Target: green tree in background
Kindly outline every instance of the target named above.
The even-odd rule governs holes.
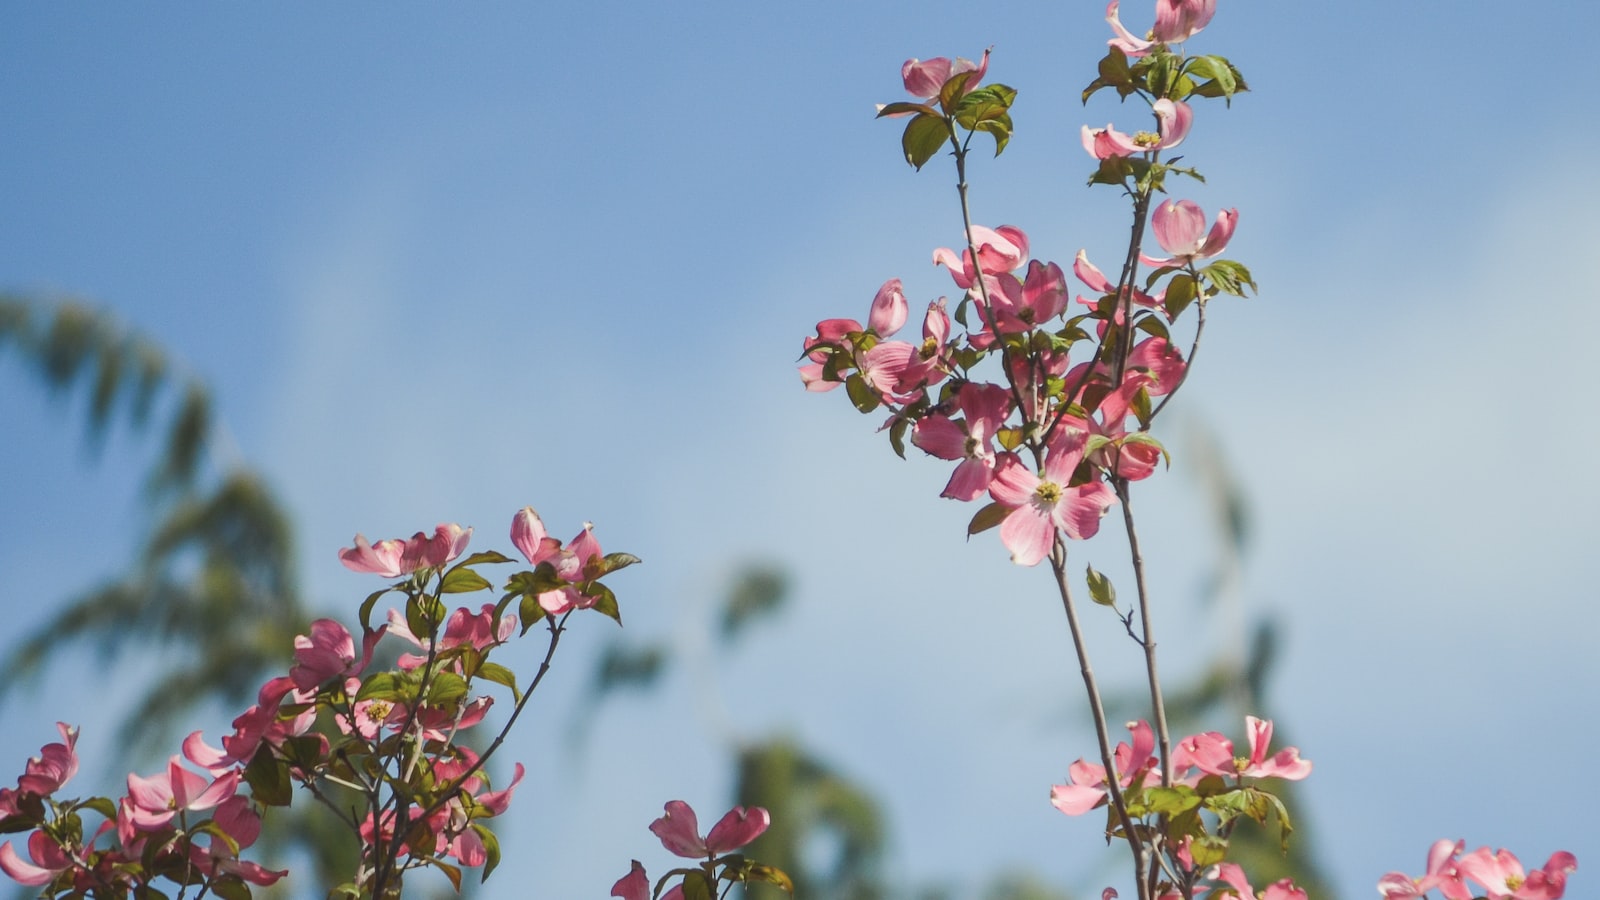
[[[295,573],[291,524],[280,502],[258,474],[220,452],[210,393],[203,381],[177,364],[155,342],[124,327],[106,311],[75,300],[51,301],[0,293],[0,353],[16,355],[63,402],[80,390],[88,393],[87,437],[92,449],[102,449],[109,430],[122,423],[136,432],[158,431],[164,443],[144,482],[149,524],[138,538],[138,555],[128,572],[58,606],[55,615],[11,646],[0,660],[0,701],[8,701],[72,645],[89,644],[108,660],[130,649],[160,648],[161,670],[118,728],[128,768],[170,753],[189,714],[206,704],[241,710],[252,704],[263,680],[288,668],[294,639],[311,619]],[[352,868],[356,846],[335,820],[304,805],[269,816],[263,841],[269,853],[298,853],[313,862],[316,882],[335,884]]]

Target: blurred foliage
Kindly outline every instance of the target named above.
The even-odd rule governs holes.
[[[291,524],[280,502],[261,478],[243,466],[220,467],[211,394],[199,377],[186,373],[152,340],[124,328],[110,313],[74,300],[49,303],[13,294],[0,294],[0,353],[16,354],[56,398],[66,400],[87,384],[87,443],[98,455],[111,428],[121,422],[135,432],[158,430],[165,444],[144,480],[149,523],[137,540],[138,556],[128,572],[58,606],[55,614],[0,656],[0,701],[5,701],[74,645],[88,645],[106,661],[133,650],[161,661],[162,669],[119,725],[120,764],[133,768],[170,754],[182,724],[197,708],[211,704],[240,711],[255,703],[258,686],[291,665],[293,641],[311,619],[296,578]],[[308,859],[315,873],[297,884],[337,884],[354,871],[356,843],[337,821],[306,804],[268,815],[261,842],[269,854],[294,854]]]
[[[793,735],[770,735],[753,739],[728,734],[730,756],[735,773],[735,805],[765,807],[772,815],[772,827],[747,850],[751,857],[784,870],[793,878],[796,896],[816,900],[942,900],[963,895],[950,885],[895,886],[883,874],[889,829],[880,803],[868,788],[849,777]],[[748,563],[734,574],[715,614],[717,645],[727,652],[757,624],[778,617],[788,604],[790,578],[782,568],[768,563]],[[619,638],[603,652],[589,686],[596,700],[614,692],[651,690],[658,687],[674,660],[689,655],[665,640],[630,646]],[[982,900],[1071,900],[1069,895],[1022,872],[1006,871],[997,874],[978,896]],[[600,704],[580,704],[577,731],[581,731]],[[701,685],[696,693],[715,696],[715,685]],[[762,898],[773,891],[758,887],[750,895]]]

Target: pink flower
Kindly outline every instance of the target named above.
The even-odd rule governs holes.
[[[1267,754],[1273,729],[1271,721],[1246,716],[1250,754],[1248,758],[1235,758],[1232,742],[1218,732],[1210,732],[1183,739],[1174,753],[1174,765],[1178,768],[1193,766],[1206,773],[1228,777],[1281,778],[1288,780],[1302,780],[1310,774],[1313,765],[1310,761],[1301,759],[1297,748],[1286,748],[1268,759]]]
[[[674,800],[665,805],[664,815],[651,824],[650,829],[660,839],[667,850],[681,857],[690,858],[713,858],[740,848],[753,841],[766,831],[770,824],[770,816],[765,808],[755,807],[750,808],[736,807],[724,815],[705,838],[699,837],[697,817],[686,802]]]
[[[384,634],[385,628],[381,627],[364,635],[362,656],[357,660],[352,637],[342,624],[330,619],[319,619],[312,623],[310,635],[297,635],[294,640],[296,664],[291,670],[290,678],[296,687],[302,690],[313,690],[330,680],[360,673],[370,663],[374,647]]]
[[[238,854],[226,841],[212,834],[208,846],[203,848],[197,843],[190,846],[190,859],[204,875],[234,875],[245,881],[262,886],[272,885],[288,874],[287,870],[269,870],[255,863],[239,859]],[[219,805],[213,816],[214,823],[226,833],[240,850],[252,846],[259,836],[261,828],[260,818],[247,797],[235,795]]]
[[[913,97],[924,100],[937,97],[946,83],[953,77],[970,72],[976,73],[965,83],[961,95],[971,91],[980,83],[986,71],[990,51],[986,49],[978,63],[960,57],[953,61],[942,56],[926,60],[909,59],[902,65],[902,76],[905,89]]]
[[[1066,306],[1066,286],[1063,272],[1056,263],[1041,263],[1038,259],[1029,263],[1025,281],[1008,272],[984,277],[993,311],[996,325],[1002,333],[1021,333],[1047,322],[1060,314]]]
[[[904,324],[908,316],[908,305],[903,290],[901,280],[896,278],[885,282],[875,296],[870,308],[868,327],[880,337],[889,337],[898,331]]]
[[[1416,879],[1395,871],[1387,874],[1379,880],[1377,887],[1384,900],[1418,900],[1425,897],[1428,891],[1436,887],[1447,900],[1472,900],[1472,893],[1455,870],[1455,856],[1461,852],[1464,842],[1442,839],[1433,843],[1428,855],[1427,870],[1424,876]]]
[[[1216,0],[1156,0],[1156,21],[1151,33],[1154,39],[1163,43],[1180,43],[1202,30],[1214,16]]]
[[[525,507],[514,516],[511,535],[513,544],[533,566],[549,562],[558,577],[570,584],[565,587],[540,594],[539,605],[552,615],[558,615],[574,608],[586,609],[594,606],[598,598],[582,594],[573,585],[586,579],[585,570],[591,561],[602,556],[601,548],[592,533],[593,523],[585,523],[583,530],[563,548],[558,540],[549,536],[541,520],[531,507]]]
[[[987,275],[996,275],[1018,269],[1028,257],[1029,244],[1025,233],[1015,226],[1003,225],[995,229],[974,225],[970,232],[972,246],[978,250],[978,266],[974,268],[971,249],[962,249],[959,256],[949,248],[937,248],[933,254],[933,263],[946,266],[957,286],[971,290],[979,273]]]
[[[929,454],[945,460],[961,460],[940,496],[965,501],[974,500],[988,490],[996,463],[996,455],[991,443],[993,436],[1003,425],[1010,411],[1011,400],[1005,388],[994,384],[967,383],[960,388],[955,400],[964,417],[959,423],[944,415],[931,415],[918,421],[912,432],[912,442]]]
[[[1047,449],[1043,472],[1036,474],[1023,465],[1014,454],[1005,454],[994,474],[989,493],[997,501],[1014,509],[1001,525],[1001,538],[1017,565],[1034,566],[1050,552],[1057,531],[1065,532],[1070,539],[1086,539],[1097,533],[1100,519],[1117,500],[1109,486],[1098,480],[1075,486],[1069,486],[1072,475],[1082,460],[1086,431],[1060,428]]]
[[[1153,104],[1152,110],[1158,121],[1158,132],[1139,131],[1131,136],[1114,129],[1109,125],[1102,129],[1091,129],[1086,125],[1082,127],[1081,139],[1085,150],[1096,159],[1104,160],[1114,157],[1125,157],[1135,154],[1170,149],[1182,143],[1192,125],[1193,112],[1185,102],[1161,98]]]
[[[18,778],[16,791],[0,791],[0,817],[15,812],[15,797],[28,794],[44,797],[48,797],[58,790],[77,773],[79,762],[74,748],[79,732],[78,726],[69,726],[63,722],[57,722],[57,728],[63,742],[52,742],[42,747],[38,756],[33,757],[26,763],[24,774]]]
[[[1159,244],[1170,256],[1166,258],[1155,258],[1141,253],[1140,258],[1144,264],[1157,267],[1184,266],[1198,260],[1213,257],[1224,250],[1235,229],[1237,217],[1236,209],[1222,210],[1208,234],[1205,229],[1205,215],[1198,205],[1189,200],[1175,201],[1168,199],[1159,205],[1151,216],[1151,224]]]
[[[130,773],[127,777],[128,796],[132,803],[132,824],[141,831],[152,831],[163,827],[180,811],[202,811],[210,809],[234,795],[241,774],[236,770],[227,771],[208,784],[204,778],[183,768],[177,756],[172,756],[165,773],[147,778]]]
[[[36,830],[31,833],[28,840],[28,850],[32,863],[23,860],[12,847],[10,842],[0,843],[0,870],[19,884],[32,887],[45,885],[54,880],[58,874],[75,866],[70,857],[57,842],[42,831]]]
[[[1566,851],[1559,851],[1551,856],[1543,868],[1526,873],[1516,856],[1503,848],[1491,854],[1487,847],[1482,847],[1461,857],[1456,865],[1457,872],[1482,886],[1489,900],[1554,900],[1564,895],[1567,875],[1578,867],[1575,857]]]
[[[1260,892],[1256,892],[1251,886],[1240,866],[1233,863],[1222,863],[1213,867],[1206,874],[1207,879],[1222,882],[1212,885],[1208,898],[1217,897],[1220,891],[1228,890],[1242,900],[1250,900],[1254,898],[1261,900],[1308,900],[1307,894],[1301,889],[1294,886],[1289,878],[1281,879]]]
[[[1069,767],[1069,783],[1053,786],[1051,790],[1051,804],[1066,815],[1081,815],[1105,803],[1109,794],[1109,781],[1105,768],[1080,758]],[[1120,786],[1126,788],[1142,785],[1146,777],[1150,776],[1158,762],[1153,753],[1155,743],[1152,730],[1148,723],[1142,721],[1126,723],[1134,743],[1119,742],[1113,756]]]
[[[610,896],[624,900],[650,900],[650,884],[644,868],[640,862],[633,860],[629,873],[617,881],[613,886]]]
[[[420,531],[408,540],[391,539],[369,544],[363,535],[357,534],[354,540],[355,547],[339,550],[340,561],[348,568],[356,572],[371,573],[390,579],[409,574],[419,569],[442,566],[458,557],[465,549],[470,539],[472,529],[453,524],[439,524],[431,537]]]
[[[1107,43],[1120,49],[1130,58],[1146,56],[1156,44],[1181,43],[1200,31],[1209,23],[1215,12],[1215,0],[1157,0],[1155,24],[1147,39],[1137,38],[1120,23],[1118,0],[1111,0],[1106,9],[1106,19],[1117,36]]]

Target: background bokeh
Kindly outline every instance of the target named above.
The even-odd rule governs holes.
[[[628,629],[696,644],[739,562],[766,559],[794,573],[793,608],[732,657],[703,657],[656,695],[610,703],[576,745],[570,722],[608,621],[584,621],[509,754],[532,768],[504,836],[508,858],[485,895],[600,896],[636,857],[662,865],[647,824],[672,797],[709,809],[728,802],[727,736],[789,730],[879,792],[891,817],[893,869],[908,879],[969,879],[1011,863],[1078,886],[1106,878],[1097,822],[1060,817],[1045,794],[1092,745],[1061,616],[1041,571],[1015,571],[993,535],[962,541],[970,508],[939,499],[944,463],[899,460],[842,397],[803,394],[791,365],[818,318],[862,315],[881,281],[901,276],[915,305],[955,291],[928,253],[960,239],[952,174],[937,161],[916,174],[899,159],[897,126],[872,120],[873,104],[898,98],[901,59],[993,51],[991,78],[1020,88],[1012,148],[973,170],[976,220],[1024,226],[1041,257],[1112,256],[1124,215],[1112,190],[1089,190],[1079,125],[1142,122],[1108,96],[1077,102],[1108,36],[1099,3],[636,4],[202,5],[16,4],[0,13],[0,286],[41,296],[87,296],[166,347],[213,387],[232,460],[260,468],[289,505],[314,606],[347,617],[373,584],[338,567],[333,552],[359,530],[377,539],[454,520],[477,527],[473,545],[503,548],[512,511],[531,502],[563,537],[593,519],[604,547],[638,553],[648,564],[616,578]],[[1192,49],[1229,55],[1253,86],[1232,105],[1204,104],[1183,153],[1209,180],[1179,189],[1208,208],[1240,208],[1231,256],[1253,267],[1261,297],[1220,302],[1169,435],[1180,461],[1137,496],[1163,617],[1157,634],[1175,679],[1239,640],[1238,622],[1270,614],[1285,628],[1271,709],[1316,766],[1303,802],[1342,894],[1361,897],[1384,870],[1420,870],[1428,843],[1443,836],[1511,848],[1536,865],[1557,848],[1600,866],[1592,778],[1599,676],[1593,404],[1600,179],[1588,157],[1600,135],[1585,40],[1600,31],[1594,5],[1225,2]],[[0,609],[10,635],[28,631],[58,603],[127,567],[144,510],[137,492],[154,442],[119,429],[97,455],[84,451],[81,396],[49,396],[16,359],[0,354]],[[106,736],[148,665],[83,649],[2,709],[0,773],[52,739],[57,717],[83,723],[86,785],[117,790]],[[1185,446],[1209,432],[1247,492],[1254,526],[1245,577],[1229,612],[1195,603],[1217,543]],[[1099,616],[1100,669],[1133,686],[1135,649]],[[1074,553],[1117,575],[1122,545],[1111,532]],[[1136,29],[1150,14],[1136,1],[1123,14]]]

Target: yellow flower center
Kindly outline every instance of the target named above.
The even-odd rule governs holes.
[[[1154,133],[1147,131],[1140,131],[1132,136],[1132,141],[1136,144],[1142,147],[1154,147],[1160,144],[1161,140],[1159,134]]]
[[[1053,482],[1043,481],[1036,487],[1035,496],[1041,503],[1048,505],[1054,505],[1062,498],[1062,488]]]

